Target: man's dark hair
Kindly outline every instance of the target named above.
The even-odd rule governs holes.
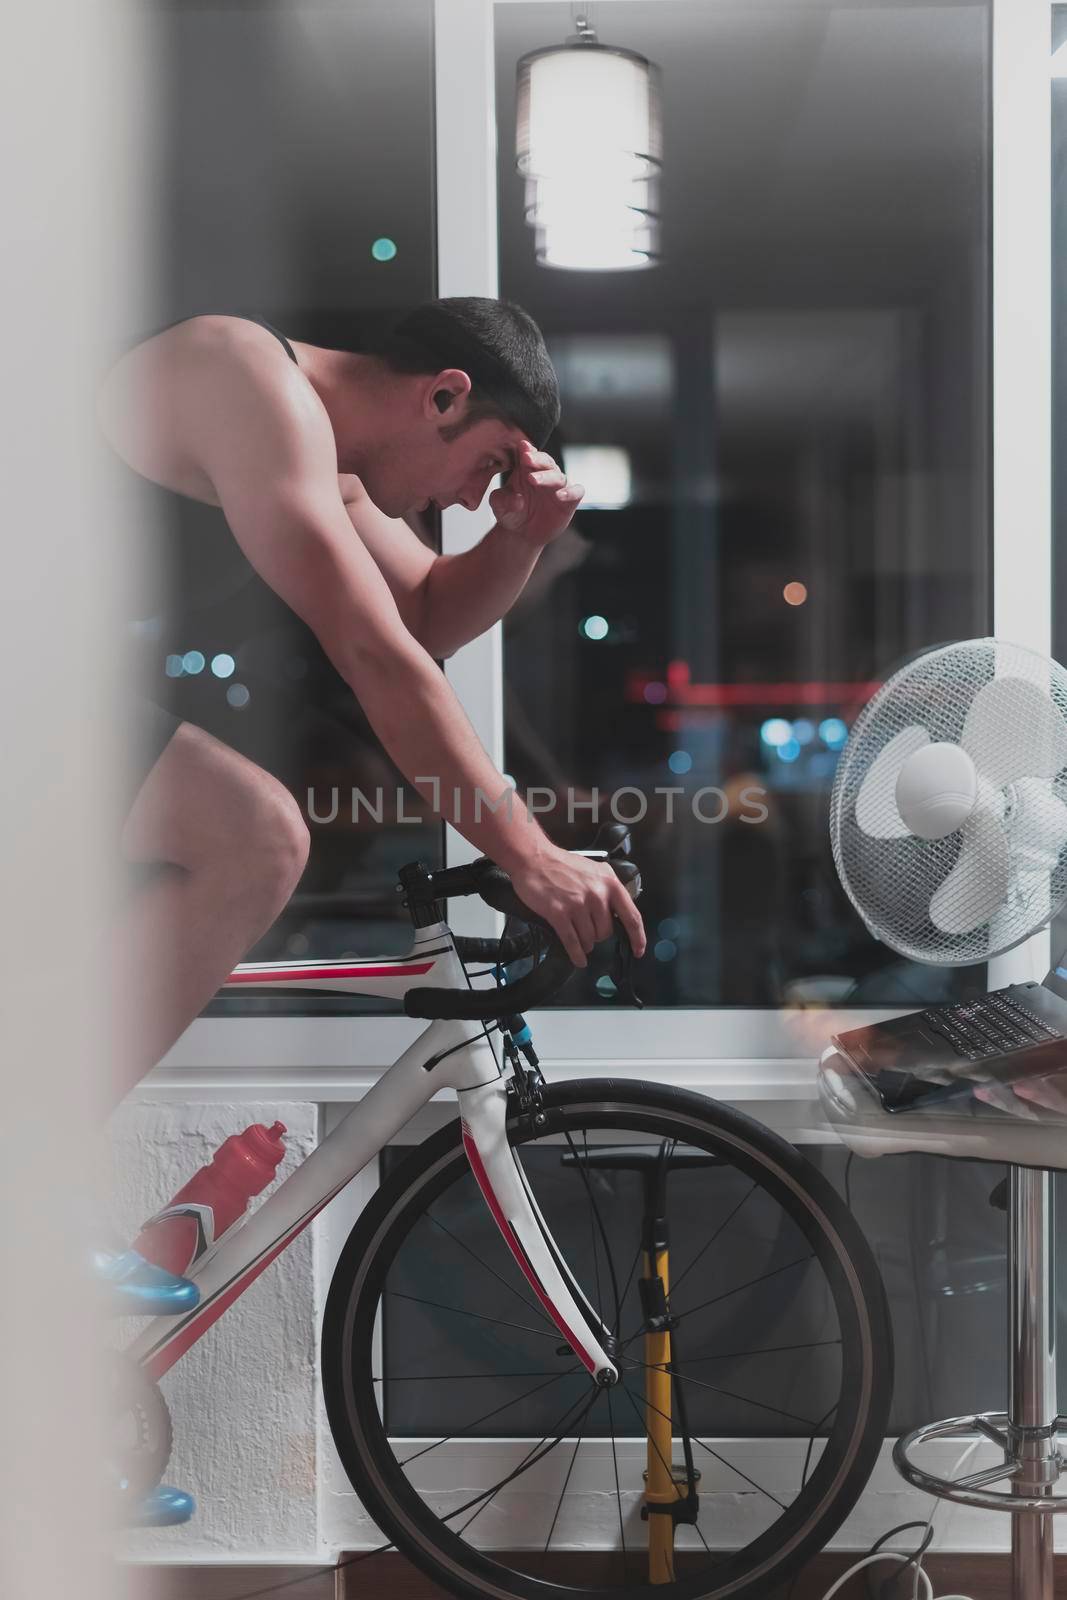
[[[466,372],[473,383],[464,421],[441,428],[442,435],[450,441],[480,420],[501,419],[516,426],[540,448],[560,420],[559,387],[541,332],[530,315],[513,303],[485,297],[448,297],[420,306],[402,319],[374,351],[394,373],[431,374],[451,366]]]

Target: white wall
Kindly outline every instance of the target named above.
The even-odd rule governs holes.
[[[317,1332],[313,1234],[307,1229],[161,1382],[175,1422],[175,1450],[165,1480],[196,1495],[199,1511],[192,1523],[175,1529],[140,1531],[124,1536],[124,1553],[135,1560],[183,1559],[210,1562],[281,1557],[311,1560],[318,1555],[316,1408]],[[316,1142],[317,1108],[307,1103],[190,1104],[147,1103],[128,1101],[113,1118],[114,1226],[121,1239],[133,1240],[142,1222],[164,1205],[227,1137],[254,1122],[282,1121],[288,1128],[283,1176],[310,1151]]]

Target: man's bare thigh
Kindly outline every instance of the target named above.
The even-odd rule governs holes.
[[[127,860],[134,862],[168,862],[192,870],[215,860],[234,848],[235,834],[256,818],[269,816],[271,809],[292,799],[271,775],[196,725],[182,721],[171,736],[138,791],[121,833],[121,849]]]

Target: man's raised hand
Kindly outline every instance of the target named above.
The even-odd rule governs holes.
[[[570,483],[562,470],[551,456],[539,450],[528,440],[522,440],[517,449],[517,461],[506,482],[489,496],[489,504],[498,525],[507,531],[521,536],[537,547],[543,547],[558,537],[568,526],[585,492],[581,485]]]

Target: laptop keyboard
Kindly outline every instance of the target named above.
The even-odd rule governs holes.
[[[1066,1037],[1063,1033],[1005,991],[997,991],[968,1002],[921,1012],[921,1019],[926,1026],[943,1037],[962,1060],[979,1061],[1007,1054],[1032,1045]]]

